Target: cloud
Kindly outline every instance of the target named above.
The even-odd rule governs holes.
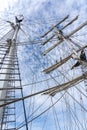
[[[62,26],[67,23],[74,17],[79,14],[79,18],[77,22],[73,23],[73,26],[69,27],[65,30],[64,29],[64,34],[65,34],[76,28],[79,24],[84,22],[87,18],[86,11],[87,13],[87,1],[85,0],[76,1],[76,0],[45,0],[18,0],[10,1],[12,0],[4,1],[6,0],[3,1],[4,5],[4,9],[2,10],[7,11],[3,14],[3,18],[7,19],[8,20],[15,21],[15,16],[20,14],[24,14],[24,19],[22,27],[26,34],[24,34],[20,32],[21,37],[21,42],[25,40],[27,43],[27,40],[29,45],[18,47],[18,52],[19,62],[22,80],[23,84],[40,81],[41,80],[45,80],[50,77],[51,77],[52,79],[44,82],[39,82],[41,83],[29,86],[28,86],[23,89],[25,95],[51,87],[69,80],[75,77],[81,73],[80,68],[76,69],[72,72],[71,73],[70,67],[74,64],[75,60],[70,60],[70,62],[68,62],[63,66],[62,67],[57,69],[56,71],[46,75],[43,71],[44,67],[47,67],[53,64],[57,61],[60,61],[61,57],[65,57],[71,53],[71,52],[68,46],[64,43],[62,44],[47,55],[45,56],[42,55],[42,52],[46,49],[50,47],[50,45],[54,44],[54,41],[50,42],[50,43],[43,47],[40,43],[37,42],[37,44],[33,44],[33,40],[38,41],[42,40],[40,36],[50,29],[52,25],[56,24],[57,22],[68,14],[70,15],[69,20],[67,20],[60,26]],[[57,115],[60,119],[59,123],[62,130],[65,130],[67,129],[67,121],[69,121],[69,117],[70,117],[70,121],[74,123],[72,123],[72,128],[74,128],[75,124],[75,120],[76,120],[80,126],[79,122],[77,120],[77,119],[74,120],[72,115],[70,111],[74,110],[73,114],[77,114],[77,118],[78,117],[80,116],[76,113],[79,111],[81,112],[81,108],[77,104],[70,96],[70,95],[66,94],[64,98],[55,106],[56,108]],[[56,124],[57,122],[57,118],[55,114],[53,114],[53,109],[51,109],[51,111],[49,115],[48,116],[47,122],[45,126],[45,130],[52,129],[56,129],[55,126],[54,128],[55,124],[54,118],[56,118]],[[32,100],[32,105],[31,105],[31,101],[29,101],[34,99],[29,99],[26,103],[27,113],[29,116],[29,102],[31,106],[31,111],[33,111],[32,109],[35,104],[36,108],[41,105],[46,97],[44,96],[38,96],[38,99],[36,96],[36,100],[34,103]],[[47,116],[47,112],[33,123],[33,130],[37,130],[35,129],[41,130],[44,123]],[[70,94],[75,96],[76,100],[80,101],[82,101],[78,98],[83,95],[74,88],[67,90],[71,93]],[[47,107],[49,107],[49,104],[53,102],[49,101],[36,113],[35,114],[37,115],[41,112]],[[61,94],[61,92],[54,97],[54,100],[58,98]],[[77,34],[82,34],[87,29],[83,29],[82,31]],[[45,40],[51,35],[56,31],[54,31],[45,38]],[[18,122],[19,124],[22,117],[18,118]],[[82,91],[81,87],[79,84],[78,88]],[[59,76],[57,78],[52,78],[52,77],[57,76],[55,75]],[[80,41],[83,38],[79,37]],[[76,125],[76,130],[79,128]],[[32,40],[32,42],[31,42],[28,40]],[[83,98],[85,102],[86,99]],[[35,116],[33,114],[32,118]],[[84,94],[85,89],[83,86],[84,90]],[[27,34],[27,38],[25,38],[26,36]],[[63,120],[64,118],[64,122],[63,124]],[[65,129],[64,129],[64,125],[65,125]],[[87,39],[86,36],[85,39]],[[82,119],[84,118],[83,116]]]

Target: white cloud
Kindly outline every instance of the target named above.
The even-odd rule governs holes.
[[[0,0],[0,13],[1,11],[5,11],[5,9],[6,9],[10,6],[14,5],[14,1],[15,2],[18,0],[11,1],[13,0]]]
[[[74,24],[73,23],[72,29],[76,27],[76,25],[77,27],[79,22],[81,23],[86,20],[87,16],[86,14],[87,10],[87,7],[86,0],[78,0],[80,1],[72,0],[29,0],[13,0],[15,1],[9,0],[3,0],[3,2],[0,1],[0,6],[1,4],[0,11],[8,11],[5,13],[7,13],[9,20],[12,16],[12,20],[13,19],[15,15],[22,14],[24,15],[25,19],[23,24],[26,24],[26,26],[30,26],[31,30],[28,27],[27,30],[28,34],[34,39],[36,38],[37,34],[44,34],[45,31],[48,30],[50,26],[57,22],[60,18],[65,17],[65,15],[70,14],[71,16],[70,15],[71,18],[78,14],[80,15],[79,21]],[[46,58],[43,59],[43,57],[40,52],[42,50],[41,46],[37,45],[37,46],[32,45],[32,46],[23,47],[19,48],[19,53],[18,53],[20,61],[21,70],[21,74],[24,82],[22,83],[27,83],[35,81],[35,82],[41,80],[51,76],[43,74],[40,70],[44,68],[40,65],[43,64],[45,60],[48,62]],[[39,90],[43,89],[44,86],[45,90],[49,85],[51,87],[57,83],[52,79],[52,81],[41,83],[36,85],[35,87]],[[63,107],[63,110],[66,106],[66,112],[68,108],[65,103],[65,100],[69,100],[67,99],[66,98],[61,106],[60,102],[57,106],[56,104],[56,111],[59,112],[61,111],[62,115],[61,113],[62,117],[65,112],[63,113],[62,114],[61,107]],[[57,61],[59,57],[57,58],[58,54],[58,50],[54,51],[55,52],[49,53],[53,56],[48,58],[48,60],[51,60],[52,58],[56,58],[55,59],[53,62],[57,59]],[[24,94],[26,95],[30,93],[30,88],[34,87],[31,85],[30,87],[26,87],[24,90]],[[40,96],[38,101],[36,98],[36,105],[39,106],[43,101],[44,97],[43,95],[41,99]],[[77,93],[79,92],[74,90],[76,89],[72,89],[71,92],[72,96],[74,92],[75,97],[77,97]],[[37,128],[41,130],[41,126],[37,126],[33,128],[36,130]],[[62,67],[61,70],[64,74],[64,67]],[[73,72],[74,77],[77,73],[78,72]],[[57,81],[61,83],[59,79],[60,78],[56,78]],[[73,105],[73,103],[69,101],[68,103],[71,105]],[[41,124],[38,125],[43,125],[43,120],[41,120]],[[66,72],[68,73],[69,72],[66,66]],[[66,81],[62,75],[63,79],[62,82]],[[57,75],[60,75],[59,71],[58,73],[56,72]],[[58,98],[59,94],[54,97]],[[52,73],[52,76],[56,75],[54,74],[56,73]],[[65,116],[66,119],[67,114],[67,112],[64,116]],[[28,101],[27,103],[27,110],[28,108]],[[47,22],[49,24],[44,24]],[[70,80],[70,78],[68,74],[67,74]],[[47,104],[46,105],[47,108],[47,105],[49,106],[49,104]],[[71,28],[68,30],[71,31]],[[35,69],[34,72],[32,70]],[[61,119],[62,121],[63,123],[63,119]],[[51,119],[53,116],[52,114]],[[30,19],[31,21],[31,22],[29,21]],[[62,48],[62,47],[63,46],[59,47]],[[68,68],[70,68],[69,65]],[[39,70],[39,71],[36,70],[40,69]],[[44,109],[45,107],[45,106],[43,107]],[[47,48],[46,46],[45,49]],[[36,124],[38,123],[37,121]],[[27,23],[26,21],[27,19]],[[37,25],[38,23],[38,27]]]

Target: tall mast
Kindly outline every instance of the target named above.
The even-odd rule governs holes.
[[[14,78],[17,73],[18,76],[19,74],[19,79],[18,79],[20,83],[21,95],[23,97],[22,85],[21,84],[21,79],[19,70],[18,61],[16,46],[17,35],[19,31],[20,27],[20,23],[22,22],[23,18],[23,16],[18,17],[20,18],[16,17],[15,16],[16,24],[13,23],[8,21],[6,22],[9,22],[12,27],[14,31],[12,38],[8,38],[6,42],[6,45],[8,45],[8,49],[5,54],[2,60],[1,59],[2,63],[2,65],[7,55],[8,59],[8,61],[7,68],[9,68],[5,70],[5,74],[4,81],[2,89],[0,96],[1,96],[0,99],[1,97],[2,101],[0,101],[0,105],[6,102],[7,102],[7,100],[11,100],[11,96],[13,98],[15,98],[15,89],[16,91],[15,85],[15,81],[16,79]],[[6,129],[7,129],[9,128],[5,128],[7,127],[6,124],[7,123],[12,122],[12,120],[8,121],[3,121],[7,119],[3,119],[6,118],[7,118],[8,108],[9,106],[1,108],[0,107],[0,111],[1,127],[0,125],[1,129],[0,127],[1,130]],[[25,120],[26,126],[26,130],[28,130],[27,120],[25,107],[24,100],[22,100],[23,104],[23,108]],[[15,65],[17,66],[17,71],[18,71],[16,74],[15,70]],[[16,124],[15,123],[15,128],[11,128],[11,129],[15,129],[16,128]],[[10,114],[13,115],[15,115],[15,113]],[[9,98],[6,100],[6,99],[8,96]],[[13,109],[11,106],[10,109]],[[15,105],[14,103],[14,107],[15,109]],[[4,127],[2,126],[6,126],[6,127]],[[17,64],[14,63],[16,62]],[[10,92],[10,97],[9,95]]]

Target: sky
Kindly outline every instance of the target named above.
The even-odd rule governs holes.
[[[87,20],[87,14],[86,16],[87,8],[87,0],[34,0],[0,0],[0,18],[6,20],[15,21],[14,17],[18,15],[23,14],[24,16],[24,20],[21,27],[24,30],[20,32],[21,37],[21,42],[24,41],[42,41],[47,39],[51,34],[55,32],[55,31],[50,34],[43,39],[41,39],[41,35],[42,35],[61,19],[68,15],[69,13],[69,20],[66,21],[62,26],[76,16],[79,15],[79,19],[69,28],[64,31],[65,34],[70,31],[74,29],[82,23]],[[59,61],[61,57],[65,57],[70,53],[69,50],[70,50],[68,46],[67,45],[63,43],[63,45],[59,46],[59,51],[57,50],[58,48],[57,48],[44,57],[42,54],[43,51],[50,47],[54,42],[54,41],[47,44],[48,45],[42,47],[41,44],[35,44],[23,46],[18,47],[18,53],[20,64],[21,76],[23,81],[21,82],[24,84],[30,83],[34,81],[34,82],[49,78],[53,76],[60,76],[54,79],[58,81],[55,83],[53,79],[47,82],[41,83],[35,85],[28,86],[24,88],[24,95],[28,95],[32,92],[43,90],[43,88],[48,88],[48,86],[52,87],[61,82],[62,83],[68,80],[60,73],[63,69],[63,71],[69,79],[69,80],[73,78],[73,74],[75,78],[81,71],[78,69],[74,71],[67,73],[70,68],[76,61],[72,60],[66,64],[66,70],[64,67],[60,68],[57,70],[59,72],[53,72],[50,74],[44,75],[46,74],[42,73],[44,67],[47,67],[55,63],[57,59]],[[78,128],[75,123],[72,118],[74,117],[75,119],[75,115],[71,116],[70,114],[71,114],[70,110],[73,111],[77,110],[76,111],[77,117],[79,117],[78,112],[78,111],[83,112],[78,109],[80,109],[79,105],[75,104],[74,103],[70,96],[68,98],[68,94],[66,94],[63,100],[56,105],[56,111],[58,114],[58,120],[55,113],[55,108],[53,108],[53,109],[36,120],[30,125],[33,130],[41,130],[45,129],[46,130],[50,129],[57,130],[55,129],[62,130],[66,130],[66,129],[70,130],[70,125],[66,123],[67,119],[69,124],[69,118],[71,122],[72,120],[72,130],[74,130],[73,129],[75,125],[76,130],[78,130]],[[28,101],[32,104],[34,103],[34,98],[32,98],[32,101],[27,100],[26,102],[27,112],[28,113],[29,108],[31,113],[32,113],[34,108],[39,106],[43,103],[42,101],[46,100],[48,96],[38,96],[36,97],[35,98],[35,106],[32,105],[30,109]],[[40,108],[34,116],[36,116],[41,112],[45,110],[49,105],[48,104],[52,103],[51,99],[48,99],[50,100],[46,102],[44,106]],[[80,96],[80,93],[75,89],[75,90],[71,89],[71,92],[72,96],[74,92],[76,99],[78,99],[78,93]],[[82,40],[81,44],[85,44],[87,38],[83,36],[84,37],[78,37],[79,40]],[[53,98],[53,102],[54,102],[64,93],[59,93],[58,95]],[[86,29],[82,29],[82,31],[78,32],[77,35],[87,33]],[[19,123],[23,121],[19,116],[18,121]],[[82,128],[78,122],[80,130],[82,130]],[[29,87],[33,88],[30,92]],[[58,121],[59,120],[60,127],[59,128]],[[64,103],[68,104],[65,107]],[[56,123],[58,126],[55,125],[55,121],[56,119]],[[73,105],[72,109],[69,108]],[[64,128],[64,123],[65,124],[66,128]],[[70,76],[70,78],[68,74],[72,74]],[[78,107],[75,109],[76,105]],[[25,130],[25,128],[20,129]],[[60,53],[61,55],[60,57],[59,55]],[[62,112],[63,110],[63,114],[61,114]],[[83,117],[81,118],[84,118],[84,114]],[[65,48],[62,47],[64,46]],[[85,98],[84,101],[86,100]]]
[[[4,1],[1,0],[0,3],[0,12],[2,12],[7,8],[8,8],[10,4],[11,7],[14,3],[15,2],[18,0],[10,1],[12,0],[2,0]]]

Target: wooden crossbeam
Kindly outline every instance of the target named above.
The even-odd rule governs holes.
[[[63,59],[59,62],[58,62],[55,64],[51,66],[46,69],[42,70],[46,73],[49,73],[59,67],[65,63],[69,60],[71,59],[69,58],[72,58],[73,53],[67,57]],[[87,48],[87,45],[81,48],[76,51],[77,53],[83,49]]]
[[[21,79],[0,79],[0,81],[11,81],[9,82],[14,81],[21,81]]]
[[[6,56],[6,60],[7,58],[10,59],[8,58],[12,59],[16,59],[17,60],[18,59],[17,56]]]
[[[71,24],[78,19],[78,16],[77,16],[73,19],[63,27],[60,29],[63,30],[64,29]],[[44,45],[48,42],[54,37],[57,35],[55,34],[53,35],[45,41],[41,44]]]
[[[15,120],[11,121],[13,120],[9,121],[2,122],[4,123],[2,124],[11,123],[15,122]]]
[[[48,68],[43,70],[45,73],[49,73],[62,65],[68,61],[71,57],[71,55],[65,58],[59,62],[53,65]]]
[[[53,35],[45,41],[40,44],[44,45],[48,42],[57,35],[55,34]]]
[[[63,30],[64,29],[71,24],[78,19],[78,16],[77,16],[74,18],[68,23],[63,27],[60,29]]]
[[[7,58],[3,60],[5,61],[12,61],[12,60],[6,57],[4,58]],[[13,62],[18,62],[17,59],[14,59]],[[0,57],[0,59],[3,59],[3,57]]]
[[[7,69],[14,70],[18,70],[18,68],[4,68],[6,67],[0,69]]]
[[[17,65],[19,64],[12,64],[14,63],[8,64],[10,63],[4,63],[0,62],[0,64],[7,65],[14,65],[12,66]]]
[[[15,107],[7,107],[4,109],[15,109]]]
[[[12,90],[15,89],[13,90],[18,89],[23,89],[20,87],[11,88],[13,87],[8,87],[6,88],[0,88],[0,90]]]
[[[83,81],[85,77],[86,78],[87,77],[87,73],[84,74],[70,81],[56,86],[51,88],[52,89],[48,88],[50,89],[42,94],[45,94],[54,95],[59,92],[67,89],[73,86],[74,86],[79,83]]]
[[[85,26],[87,25],[87,21],[82,24],[77,28],[67,35],[64,37],[67,39],[75,33],[77,32]],[[45,55],[53,49],[58,45],[64,41],[64,39],[61,39],[61,40],[54,43],[55,44],[43,52],[43,55]]]
[[[20,73],[0,73],[0,75],[20,75]]]
[[[7,102],[14,100],[14,98],[5,99],[7,98],[3,99],[0,99],[0,101],[4,101],[6,102],[9,101]],[[15,99],[17,99],[16,97]]]
[[[6,52],[8,50],[4,50],[0,49],[0,52]]]
[[[13,114],[14,113],[7,114],[9,113],[5,114],[5,116],[12,116],[13,115],[14,117],[15,113]]]
[[[69,16],[68,14],[67,16],[60,21],[55,25],[47,32],[43,35],[41,37],[43,38],[44,37],[50,32],[57,26],[66,20]]]
[[[8,128],[6,129],[1,129],[4,130],[16,130],[16,128]]]
[[[57,88],[60,89],[61,92],[63,89],[59,88],[62,87],[62,85],[63,85],[64,88],[64,85],[62,84],[57,86],[55,86],[55,88],[52,87],[53,88],[46,89],[23,97],[21,98],[19,98],[13,101],[11,101],[7,103],[4,103],[4,104],[0,105],[0,107],[3,107],[7,105],[29,98],[36,95],[43,94],[49,91],[49,90],[54,90],[54,89],[57,89]],[[70,81],[72,82],[74,80],[76,82],[79,80],[80,83],[82,80],[84,80],[84,78],[87,78],[87,73],[84,73],[84,74]],[[69,88],[70,87],[70,85],[67,88]],[[64,83],[66,85],[67,83]],[[71,85],[73,85],[71,84]],[[69,82],[68,82],[69,83]],[[72,86],[71,87],[72,87]]]
[[[0,55],[5,55],[5,53],[0,53]]]

